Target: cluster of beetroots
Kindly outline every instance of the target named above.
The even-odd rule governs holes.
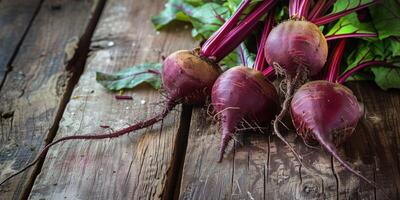
[[[338,62],[334,65],[329,65],[328,79],[306,82],[307,79],[320,73],[326,62],[328,55],[328,47],[327,40],[317,25],[328,23],[358,9],[363,9],[365,5],[338,13],[332,16],[322,16],[335,1],[318,1],[314,9],[310,9],[310,1],[290,1],[289,9],[292,20],[283,22],[273,28],[273,14],[266,18],[265,25],[254,68],[239,66],[231,68],[223,73],[217,63],[232,51],[248,36],[258,23],[260,18],[273,8],[278,0],[263,1],[243,19],[239,20],[244,10],[249,7],[250,0],[244,0],[230,19],[204,43],[201,49],[176,51],[164,59],[161,76],[167,99],[163,111],[152,118],[109,134],[78,135],[61,138],[47,145],[33,162],[5,180],[1,184],[35,164],[40,158],[44,156],[50,147],[62,141],[77,139],[100,139],[117,137],[149,126],[160,121],[178,104],[182,103],[196,105],[202,105],[211,95],[211,103],[220,121],[222,135],[219,160],[222,160],[226,146],[233,137],[239,125],[244,120],[255,126],[267,126],[274,119],[274,132],[295,152],[279,133],[278,124],[287,111],[290,111],[293,123],[297,131],[307,142],[317,141],[346,168],[369,183],[375,184],[351,168],[349,164],[338,156],[336,146],[349,137],[355,128],[361,116],[361,110],[356,98],[348,88],[338,83]],[[280,107],[279,95],[276,89],[268,79],[274,70],[285,75],[286,97],[281,106],[282,112],[278,114]],[[268,63],[272,66],[263,68]]]

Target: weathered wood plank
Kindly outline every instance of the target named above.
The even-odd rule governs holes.
[[[0,93],[0,111],[1,115],[0,122],[0,179],[2,180],[34,159],[40,149],[42,149],[47,139],[52,138],[65,105],[64,101],[72,90],[66,86],[71,83],[72,72],[65,68],[73,67],[70,59],[74,57],[79,39],[87,36],[85,31],[93,18],[94,9],[98,7],[100,1],[76,1],[62,0],[54,1],[48,0],[43,3],[12,64],[13,68],[7,77]],[[35,177],[37,169],[32,168],[11,180],[1,187],[1,199],[18,199],[24,196],[31,186]]]
[[[216,163],[220,138],[217,124],[213,124],[210,118],[204,109],[194,109],[192,118],[181,184],[180,199],[350,199],[383,199],[382,191],[376,191],[348,172],[322,150],[308,148],[300,138],[296,138],[293,132],[286,134],[287,138],[298,150],[303,155],[306,166],[301,168],[291,152],[276,137],[268,136],[269,130],[264,134],[249,134],[238,137],[238,141],[233,144],[222,163]],[[372,84],[361,83],[351,85],[360,101],[364,103],[366,113],[353,136],[340,150],[343,156],[367,177],[377,182],[394,199],[399,199],[400,183],[399,149],[400,133],[400,93],[396,91],[385,92],[380,90]]]
[[[174,147],[179,146],[177,140],[184,131],[178,124],[183,123],[180,118],[180,112],[174,111],[167,116],[162,125],[158,124],[148,129],[110,140],[92,141],[70,141],[53,147],[48,153],[41,171],[36,180],[30,195],[30,199],[154,199],[171,197],[174,188],[167,184],[174,184],[168,179],[173,177],[175,155]],[[62,118],[56,138],[70,135],[96,133],[109,131],[98,127],[102,125],[110,125],[114,130],[150,117],[159,112],[161,97],[159,93],[146,87],[139,88],[125,93],[133,96],[133,101],[116,101],[113,93],[109,93],[100,85],[95,82],[95,71],[110,72],[117,71],[130,66],[148,61],[154,62],[161,61],[161,55],[165,55],[179,49],[193,47],[194,42],[190,38],[188,31],[172,29],[165,32],[157,33],[151,25],[150,16],[157,14],[164,7],[164,1],[160,0],[145,1],[139,0],[109,0],[105,8],[92,40],[92,51],[84,71]]]
[[[1,29],[0,34],[0,84],[3,83],[4,78],[9,67],[8,65],[10,62],[19,45],[22,41],[25,34],[28,30],[33,19],[36,13],[39,8],[41,0],[33,0],[29,1],[23,0],[4,0],[0,2],[0,25]]]

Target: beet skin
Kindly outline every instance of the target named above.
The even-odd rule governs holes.
[[[336,146],[342,144],[345,140],[349,138],[354,131],[358,122],[362,115],[362,111],[356,98],[353,94],[350,89],[340,84],[322,80],[309,82],[300,87],[293,97],[291,104],[291,114],[293,122],[298,134],[307,142],[313,142],[317,141],[321,146],[337,160],[348,170],[368,183],[376,188],[375,182],[371,181],[355,170],[344,160],[339,155]]]
[[[269,124],[271,120],[275,115],[279,107],[278,95],[273,85],[258,71],[244,67],[239,66],[230,69],[223,73],[216,81],[212,89],[211,97],[212,99],[212,104],[216,112],[220,117],[222,136],[221,144],[220,161],[223,157],[225,149],[228,143],[232,138],[239,124],[245,120],[249,122],[253,126],[265,126]]]
[[[289,76],[294,77],[297,71],[297,68],[301,66],[306,68],[308,71],[308,75],[313,76],[320,72],[324,65],[327,59],[328,49],[327,41],[322,33],[316,25],[310,22],[306,21],[289,20],[280,24],[274,28],[273,28],[268,37],[266,42],[264,51],[267,62],[271,65],[278,64]]]
[[[362,113],[357,100],[350,89],[340,84],[334,83],[327,81],[313,81],[305,84],[296,92],[291,102],[291,113],[293,122],[299,134],[307,141],[317,141],[321,140],[317,138],[316,133],[321,134],[321,139],[329,141],[336,145],[343,143],[353,132],[362,114]]]
[[[163,61],[162,76],[163,86],[167,93],[167,98],[174,101],[181,103],[196,104],[194,105],[202,104],[210,94],[213,84],[220,74],[220,70],[218,66],[209,62],[190,51],[186,50],[182,50],[171,54]]]

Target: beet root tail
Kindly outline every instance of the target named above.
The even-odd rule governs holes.
[[[221,145],[220,150],[218,162],[222,162],[223,157],[225,153],[226,147],[227,147],[229,143],[232,138],[232,133],[224,131],[222,135],[221,141]]]
[[[52,142],[48,144],[43,148],[35,159],[35,160],[20,170],[11,175],[1,182],[0,181],[0,186],[7,182],[7,181],[25,171],[39,162],[40,159],[45,157],[46,154],[50,147],[54,145],[63,141],[72,140],[94,140],[110,138],[115,138],[129,133],[133,131],[139,130],[150,126],[160,121],[165,118],[170,111],[174,108],[176,104],[175,101],[168,100],[162,112],[155,116],[149,119],[139,122],[135,124],[112,133],[93,135],[78,135],[63,137]]]
[[[373,187],[378,189],[381,190],[386,199],[391,199],[389,196],[382,187],[378,186],[375,181],[370,180],[364,176],[359,172],[355,170],[351,167],[349,163],[342,159],[338,154],[337,148],[335,146],[332,142],[322,137],[316,137],[319,142],[340,164],[346,169],[356,176],[360,178]],[[320,136],[322,135],[320,134],[319,134]]]
[[[376,188],[377,186],[375,182],[371,180],[370,180],[357,171],[352,168],[349,163],[341,158],[338,154],[337,148],[335,146],[330,140],[322,136],[324,135],[324,134],[320,132],[316,132],[314,135],[316,136],[316,138],[318,141],[326,150],[330,154],[345,168],[352,173],[366,182],[370,185]]]

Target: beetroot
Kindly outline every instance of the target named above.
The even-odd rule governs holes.
[[[192,51],[184,50],[173,53],[164,60],[162,74],[163,86],[168,95],[168,99],[175,102],[199,105],[203,104],[206,98],[210,94],[212,86],[214,82],[220,74],[220,69],[217,65],[210,62],[206,58],[201,58],[193,53]]]
[[[219,161],[221,161],[227,145],[236,131],[236,129],[243,120],[247,120],[251,125],[258,126],[268,125],[270,121],[276,113],[279,106],[278,95],[273,85],[258,71],[244,67],[239,66],[230,69],[222,74],[216,81],[212,89],[211,97],[213,106],[216,112],[220,117],[222,136],[220,151]]]
[[[354,131],[358,122],[362,115],[362,111],[356,98],[350,89],[340,84],[323,80],[308,82],[298,89],[293,98],[291,104],[291,114],[293,122],[298,134],[307,142],[319,142],[323,148],[342,164],[345,168],[370,184],[375,186],[374,182],[369,180],[358,172],[351,168],[349,164],[339,156],[336,147],[344,142]]]
[[[308,75],[317,75],[323,67],[327,59],[328,49],[327,41],[322,33],[316,25],[310,22],[306,21],[289,20],[280,24],[271,31],[268,37],[264,50],[266,59],[269,64],[274,65],[285,72],[289,77],[294,77],[298,70],[307,71]]]

